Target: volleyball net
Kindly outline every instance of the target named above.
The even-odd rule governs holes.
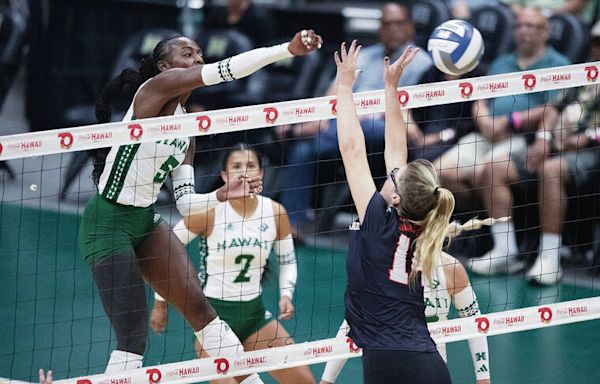
[[[238,355],[195,359],[190,342],[192,333],[182,319],[171,315],[168,331],[159,336],[151,334],[144,368],[110,375],[102,374],[114,342],[87,266],[77,252],[76,233],[82,208],[95,191],[86,176],[91,172],[89,156],[83,158],[76,183],[64,191],[64,180],[72,159],[93,149],[198,136],[197,162],[203,163],[196,171],[196,188],[205,192],[219,184],[219,169],[211,166],[233,142],[218,139],[236,133],[234,141],[245,141],[254,132],[270,132],[281,126],[298,126],[321,121],[319,131],[337,114],[335,97],[314,98],[139,120],[68,128],[0,137],[0,159],[13,169],[14,177],[2,173],[2,201],[0,207],[0,254],[8,266],[0,272],[5,285],[0,297],[4,320],[0,343],[7,346],[0,355],[0,370],[1,382],[30,381],[39,367],[53,368],[57,382],[84,384],[109,383],[189,383],[320,363],[330,360],[361,356],[361,350],[348,338],[333,338],[343,317],[343,291],[345,283],[345,231],[351,220],[314,225],[308,236],[320,241],[297,247],[299,271],[295,300],[297,319],[283,324],[297,344],[242,353]],[[592,236],[577,238],[571,243],[578,265],[572,268],[565,284],[540,290],[535,297],[513,295],[527,284],[522,274],[474,279],[472,284],[481,301],[482,316],[430,323],[431,334],[436,342],[451,342],[586,321],[600,318],[600,300],[594,285],[595,247],[593,228],[598,217],[594,207],[580,206],[580,216],[564,219],[573,224],[580,223]],[[559,91],[570,105],[584,104],[576,92],[577,87],[597,88],[600,63],[585,64],[419,85],[398,89],[398,101],[404,110],[548,91]],[[287,138],[274,135],[253,136],[253,145],[267,153],[265,192],[278,197],[290,190],[281,173],[289,168],[285,157],[290,148],[308,139],[318,143],[318,133],[308,138]],[[386,110],[383,91],[355,93],[355,102],[359,116],[371,123]],[[344,185],[338,156],[321,162],[330,163],[327,171],[334,174],[308,186],[312,189]],[[349,199],[325,199],[313,203],[315,212],[331,210],[353,214]],[[466,266],[477,252],[468,241],[484,237],[480,232],[464,235],[460,241],[468,243],[459,256]],[[272,282],[264,287],[265,304],[269,310],[277,310],[277,284]],[[160,211],[173,225],[179,218],[166,191]],[[571,111],[578,123],[584,122],[583,111]],[[520,235],[532,230],[526,219]],[[383,155],[380,148],[369,153],[370,158]],[[483,217],[486,213],[474,210],[466,215]],[[594,199],[598,192],[592,191],[586,196],[574,196]],[[598,126],[584,127],[588,135]],[[522,207],[534,206],[537,202],[525,202]],[[341,192],[333,188],[335,198]]]

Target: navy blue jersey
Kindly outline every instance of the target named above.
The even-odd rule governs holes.
[[[436,346],[430,336],[425,320],[423,290],[420,275],[416,284],[410,284],[409,277],[413,257],[414,243],[419,233],[417,228],[405,218],[400,217],[395,209],[389,209],[383,197],[377,191],[368,204],[363,222],[358,230],[351,230],[347,263],[348,283],[345,299],[346,311],[345,315],[350,327],[350,336],[357,345],[363,348],[428,352],[436,352]]]

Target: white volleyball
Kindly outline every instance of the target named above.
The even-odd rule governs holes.
[[[484,45],[481,33],[468,22],[461,20],[449,20],[438,26],[432,33],[428,41],[427,49],[432,59],[435,66],[441,71],[447,74],[454,75],[461,75],[469,72],[475,68],[479,63],[484,52]]]

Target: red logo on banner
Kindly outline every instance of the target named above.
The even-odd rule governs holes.
[[[60,140],[60,145],[62,149],[66,149],[70,148],[73,143],[74,139],[72,134],[68,132],[63,132],[65,133],[59,133],[58,136]]]
[[[222,374],[227,374],[230,365],[228,360],[224,358],[219,358],[214,360],[214,362],[216,366],[217,373]]]
[[[267,123],[272,124],[277,120],[278,116],[278,111],[276,108],[272,107],[267,107],[262,110],[265,114],[266,121]]]
[[[81,379],[77,380],[76,384],[92,384],[92,382],[88,379]]]
[[[488,319],[485,317],[479,317],[481,318],[476,318],[475,321],[477,325],[478,331],[481,333],[486,333],[488,332],[490,327],[490,323]]]
[[[161,378],[162,378],[162,374],[160,370],[155,368],[150,369],[146,370],[146,372],[148,375],[149,383],[152,384],[160,382]]]
[[[473,93],[473,85],[469,82],[462,82],[458,84],[458,85],[460,89],[461,97],[465,99],[467,99],[471,97]]]
[[[525,89],[530,91],[534,89],[536,85],[536,79],[535,75],[531,74],[526,74],[522,76],[522,78],[524,81],[524,87]]]
[[[360,348],[357,346],[356,345],[351,338],[348,337],[346,340],[346,341],[348,344],[349,351],[353,353],[356,353],[360,351]]]
[[[410,98],[408,92],[403,90],[401,90],[397,92],[397,95],[398,101],[401,106],[405,106],[408,102]]]
[[[3,149],[1,142],[0,145],[0,155],[2,153]]]
[[[335,99],[333,99],[329,101],[329,102],[331,106],[331,112],[333,115],[337,115],[337,100]]]
[[[130,131],[130,138],[133,140],[138,140],[142,137],[143,131],[143,127],[139,124],[131,124],[127,126]]]
[[[538,311],[540,314],[540,319],[542,322],[547,324],[551,322],[553,314],[551,308],[547,307],[542,307],[538,309]]]
[[[587,80],[590,82],[594,82],[598,78],[599,72],[598,67],[594,66],[587,66],[583,69],[586,71]]]
[[[201,132],[205,132],[209,130],[211,126],[211,120],[209,116],[200,116],[196,117],[196,121],[198,121],[198,127]]]

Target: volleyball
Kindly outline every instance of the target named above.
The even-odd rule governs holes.
[[[454,75],[461,75],[469,72],[475,68],[479,63],[484,52],[484,45],[481,33],[468,22],[461,20],[449,20],[436,27],[429,38],[427,48],[435,66],[441,71],[447,74]]]

